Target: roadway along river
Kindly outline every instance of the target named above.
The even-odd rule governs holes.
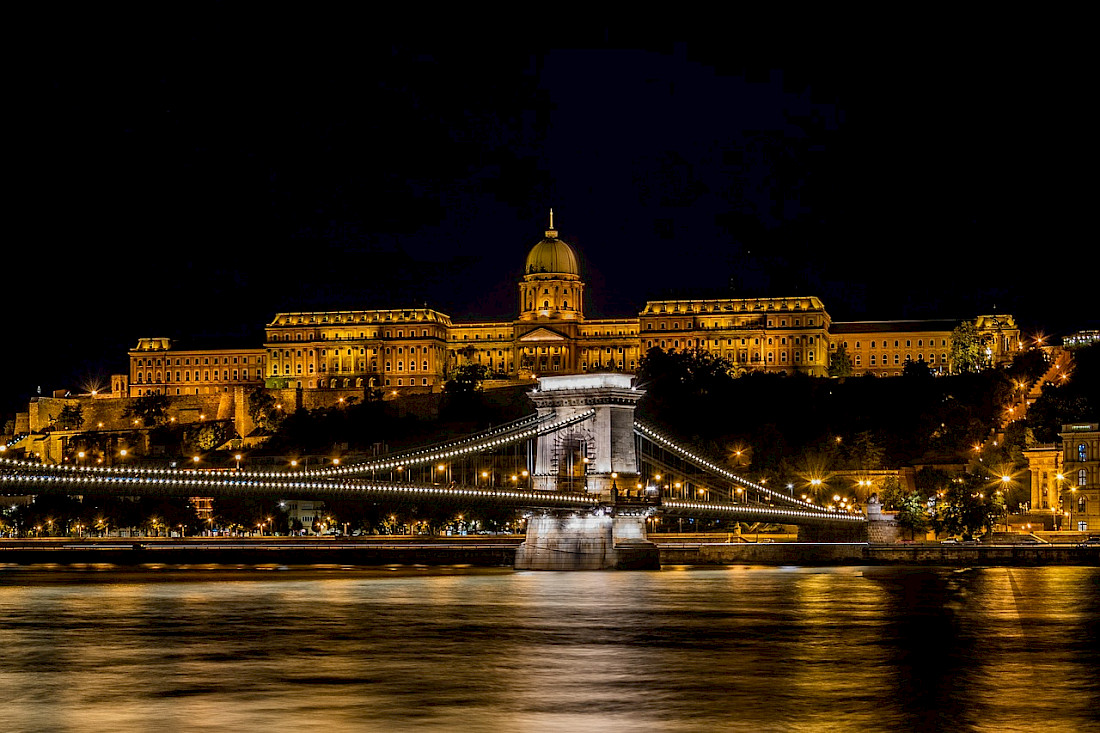
[[[885,567],[824,569],[771,568],[669,569],[657,572],[518,573],[507,570],[293,571],[73,572],[0,567],[0,725],[4,730],[101,731],[180,730],[663,731],[1071,731],[1097,730],[1100,722],[1100,569],[1075,567],[943,569]]]

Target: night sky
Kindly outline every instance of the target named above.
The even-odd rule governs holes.
[[[1096,247],[1085,213],[1092,187],[1091,81],[1068,50],[1017,43],[1016,37],[970,30],[859,42],[813,34],[761,40],[749,29],[709,39],[616,29],[526,28],[509,41],[494,35],[398,33],[335,19],[256,25],[216,4],[207,17],[130,19],[127,26],[96,18],[94,34],[76,26],[46,31],[20,67],[12,107],[15,186],[5,253],[9,337],[3,360],[3,411],[11,411],[41,386],[44,394],[126,369],[126,351],[142,336],[167,336],[191,345],[258,345],[274,312],[430,305],[460,319],[514,317],[517,281],[527,250],[541,238],[551,205],[562,237],[577,248],[588,285],[588,316],[630,316],[650,297],[818,295],[835,320],[961,317],[1008,311],[1027,329],[1056,334],[1097,325],[1095,267],[1071,255]]]

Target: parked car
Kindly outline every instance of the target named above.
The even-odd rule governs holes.
[[[1100,546],[1100,535],[1091,535],[1086,538],[1083,542],[1079,543],[1079,547],[1087,547]]]

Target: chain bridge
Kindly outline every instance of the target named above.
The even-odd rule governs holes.
[[[217,471],[164,467],[51,465],[11,458],[0,458],[0,494],[86,494],[214,496],[255,495],[286,499],[356,498],[390,504],[431,502],[505,507],[528,511],[527,538],[516,554],[516,568],[547,569],[590,569],[614,567],[656,567],[657,548],[646,540],[647,524],[669,517],[696,520],[719,519],[757,523],[798,525],[801,532],[833,532],[847,537],[860,536],[867,519],[862,515],[828,510],[747,479],[721,466],[716,460],[653,425],[636,419],[634,407],[643,394],[628,374],[591,374],[542,378],[530,396],[537,413],[510,423],[453,440],[350,464],[292,471],[256,470]]]

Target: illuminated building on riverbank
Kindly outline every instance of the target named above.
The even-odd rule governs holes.
[[[589,319],[584,316],[585,285],[576,251],[560,237],[552,224],[527,255],[518,288],[518,316],[510,321],[454,323],[447,314],[426,308],[277,313],[266,327],[264,345],[237,349],[180,350],[168,338],[143,338],[129,354],[130,372],[112,379],[112,394],[136,397],[152,392],[174,395],[224,393],[239,385],[308,390],[359,390],[378,387],[390,394],[439,391],[449,371],[462,364],[479,364],[501,380],[523,380],[539,374],[564,374],[597,371],[635,371],[648,349],[707,351],[727,359],[740,369],[826,377],[831,356],[842,344],[850,355],[853,374],[899,375],[906,361],[925,361],[934,371],[949,371],[951,334],[959,320],[833,322],[821,300],[812,296],[784,297],[655,300],[647,302],[636,317]],[[1011,315],[995,315],[973,319],[991,365],[1008,360],[1019,348],[1019,331]]]

